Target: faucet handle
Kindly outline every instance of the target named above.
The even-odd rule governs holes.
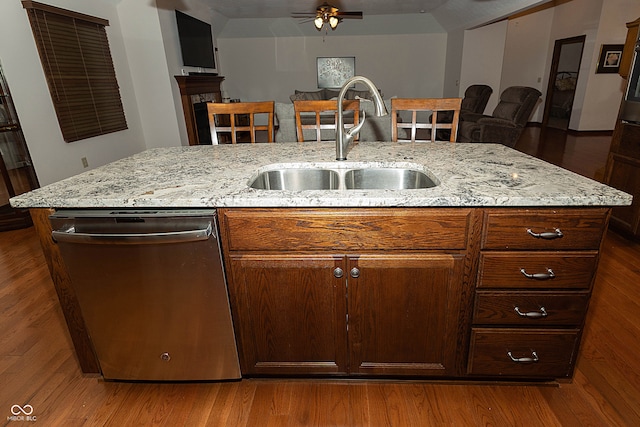
[[[346,131],[346,135],[351,139],[353,139],[358,132],[359,132],[363,125],[365,121],[366,115],[364,110],[362,110],[362,117],[358,124],[352,127]]]

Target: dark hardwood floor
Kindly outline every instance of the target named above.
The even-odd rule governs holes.
[[[640,245],[609,230],[605,241],[580,355],[573,380],[555,385],[473,384],[348,380],[244,380],[240,382],[159,384],[106,382],[99,378],[81,374],[46,265],[33,228],[0,233],[0,425],[32,425],[10,420],[13,404],[32,411],[33,425],[52,426],[120,426],[143,425],[181,426],[439,426],[639,426],[640,420]],[[540,129],[530,128],[517,148],[587,175],[594,174],[604,166],[608,142],[577,136],[572,139],[535,141]]]
[[[553,128],[542,128],[538,126],[527,126],[517,144],[515,149],[590,178],[601,180],[603,175],[611,142],[612,132],[583,132],[565,131]]]

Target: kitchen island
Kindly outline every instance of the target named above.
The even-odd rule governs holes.
[[[334,145],[285,143],[242,146],[207,146],[153,149],[12,199],[13,206],[31,208],[83,372],[100,372],[63,260],[51,240],[48,216],[52,209],[217,208],[219,224],[242,375],[300,375],[474,379],[509,379],[546,380],[572,377],[597,266],[600,245],[607,226],[611,207],[631,204],[629,195],[505,147],[492,144],[429,144],[359,143],[339,167],[399,166],[421,170],[439,185],[421,190],[336,190],[276,191],[252,189],[247,185],[267,166],[295,165],[306,168],[334,166]]]

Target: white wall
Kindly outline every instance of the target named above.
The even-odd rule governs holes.
[[[351,56],[356,57],[356,74],[370,78],[383,93],[385,97],[442,97],[443,87],[447,37],[445,33],[434,34],[420,34],[361,36],[338,36],[332,33],[323,40],[322,36],[301,37],[218,38],[219,57],[224,69],[224,90],[229,97],[248,101],[275,100],[281,102],[290,102],[289,97],[296,90],[317,90],[316,57],[332,57]]]
[[[555,40],[582,35],[586,35],[584,50],[569,129],[581,131],[600,130],[613,130],[623,92],[622,78],[617,74],[595,74],[601,44],[611,44],[624,43],[626,35],[625,23],[640,17],[640,2],[636,0],[573,0],[552,8],[465,32],[460,88],[462,92],[469,84],[480,83],[489,84],[495,90],[485,112],[491,112],[497,103],[499,93],[509,86],[520,85],[535,87],[542,92],[541,99],[530,120],[541,123]]]
[[[182,74],[182,70],[193,71],[193,67],[183,67],[182,62],[175,13],[176,9],[212,25],[213,34],[219,32],[225,25],[228,19],[211,11],[209,7],[200,0],[155,0],[156,9],[154,18],[159,26],[160,32],[156,41],[162,43],[163,52],[160,56],[165,64],[163,69],[168,79],[168,85],[161,85],[164,94],[171,97],[161,104],[166,112],[168,122],[177,133],[176,145],[189,145],[186,127],[179,89],[174,76]],[[224,76],[224,63],[218,56],[218,71]],[[131,2],[140,2],[140,0],[127,0]],[[154,85],[149,85],[149,89],[153,89]]]
[[[547,57],[543,80],[542,99],[546,99],[546,89],[553,53],[554,44],[556,40],[582,35],[586,36],[569,129],[583,131],[613,130],[623,93],[622,85],[623,79],[617,74],[595,74],[601,44],[623,44],[626,36],[626,23],[640,16],[640,3],[636,0],[573,0],[552,8],[553,16],[546,51]],[[536,19],[536,23],[541,24],[534,14],[523,18],[523,20]],[[538,110],[536,118],[541,121],[543,103]],[[530,36],[532,39],[535,29],[534,24]]]
[[[445,74],[443,94],[444,97],[463,97],[465,88],[461,88],[460,84],[463,56],[463,52],[465,33],[463,30],[457,30],[451,31],[447,34],[447,46],[446,51],[447,53],[445,65]]]
[[[462,68],[460,78],[460,96],[462,96],[467,87],[474,84],[485,84],[492,88],[493,92],[485,110],[485,114],[490,114],[498,103],[500,92],[504,54],[507,32],[507,21],[502,21],[491,25],[471,30],[465,31],[462,59]]]
[[[152,2],[136,0],[120,0],[117,6],[128,63],[136,98],[139,102],[139,112],[144,135],[146,148],[176,146],[181,144],[181,136],[179,130],[179,123],[185,124],[181,106],[177,110],[172,93],[172,86],[178,85],[170,73],[163,42],[158,10]]]
[[[553,18],[553,9],[548,9],[525,17],[513,19],[508,21],[507,35],[501,81],[499,93],[512,86],[526,86],[535,88],[544,93],[547,82],[545,75],[546,70],[551,26]],[[544,109],[544,96],[542,96],[536,108],[533,112],[530,121],[541,122]]]
[[[63,141],[27,16],[19,0],[1,0],[0,5],[0,25],[2,32],[0,39],[0,57],[40,184],[45,185],[84,171],[80,158],[86,157],[91,168],[125,157],[145,149],[144,136],[138,112],[138,106],[116,8],[111,2],[74,0],[46,0],[49,4],[110,20],[110,25],[106,28],[127,121],[129,129],[68,144]]]
[[[588,84],[585,89],[583,108],[576,124],[572,118],[570,126],[572,129],[589,130],[612,129],[615,124],[621,101],[624,95],[626,81],[617,74],[595,74],[602,44],[624,44],[626,37],[627,29],[624,24],[640,17],[640,0],[603,0],[596,31],[598,32],[593,39],[593,48],[591,52],[586,50],[583,57],[584,71],[589,77]],[[598,2],[592,0],[596,8]]]

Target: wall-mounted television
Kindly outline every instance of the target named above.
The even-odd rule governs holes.
[[[203,68],[216,71],[215,49],[213,39],[211,25],[203,21],[197,19],[177,10],[175,10],[179,40],[183,63],[184,66]]]

